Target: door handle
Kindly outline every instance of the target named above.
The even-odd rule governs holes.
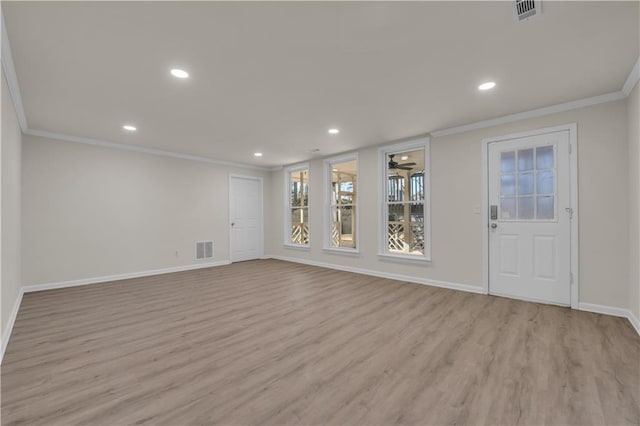
[[[496,224],[498,223],[491,223],[490,227],[493,229],[496,229],[498,225]]]
[[[497,220],[498,218],[498,206],[496,205],[491,205],[490,208],[490,219],[493,220]]]
[[[232,228],[235,224],[235,222],[232,222],[231,224]]]

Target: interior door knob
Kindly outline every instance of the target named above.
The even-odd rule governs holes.
[[[492,229],[496,229],[497,227],[497,223],[491,223],[491,225],[490,225]]]
[[[232,228],[235,224],[233,221],[231,224]]]

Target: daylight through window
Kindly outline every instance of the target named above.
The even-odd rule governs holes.
[[[308,168],[301,168],[288,170],[285,176],[288,189],[289,199],[287,212],[288,212],[287,222],[285,226],[285,244],[301,245],[305,246],[309,244],[310,239],[309,230],[309,173]]]

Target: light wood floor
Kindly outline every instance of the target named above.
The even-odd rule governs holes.
[[[170,425],[213,424],[381,425],[385,424],[592,425],[640,423],[640,339],[627,320],[561,308],[448,290],[272,260],[260,260],[201,270],[80,287],[26,294],[2,365],[2,424],[85,425],[156,424]]]

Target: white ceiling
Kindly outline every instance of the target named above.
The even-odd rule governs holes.
[[[620,90],[639,54],[639,2],[544,2],[543,16],[521,23],[514,22],[511,2],[284,2],[278,3],[248,2],[216,3],[194,2],[3,2],[3,9],[29,128],[264,166],[274,166],[309,159],[311,150],[318,147],[322,156],[468,123]],[[168,75],[171,67],[185,68],[192,76],[180,81]],[[487,80],[497,81],[496,90],[479,93],[476,85]],[[128,135],[120,126],[134,122],[139,131]],[[342,129],[338,136],[326,134],[330,126]],[[262,159],[253,157],[254,150],[264,152]]]

